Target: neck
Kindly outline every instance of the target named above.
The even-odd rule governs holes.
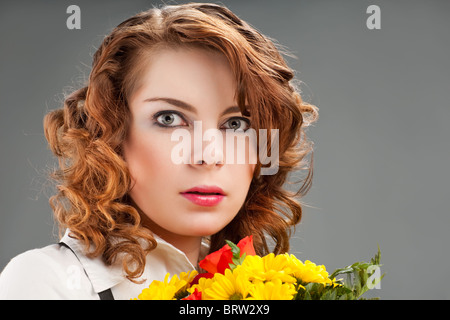
[[[201,243],[202,237],[190,236],[183,236],[171,234],[167,234],[155,233],[160,237],[167,242],[171,244],[178,249],[183,252],[194,267],[196,268],[198,263],[200,253]]]
[[[202,237],[200,236],[187,236],[175,234],[161,227],[155,223],[144,213],[140,210],[139,210],[141,217],[141,224],[148,228],[153,233],[157,235],[165,241],[169,243],[184,253],[193,266],[197,267],[198,262],[200,253]]]

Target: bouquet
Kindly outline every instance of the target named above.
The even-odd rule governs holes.
[[[154,281],[138,295],[138,300],[350,300],[365,299],[361,296],[367,291],[378,285],[384,275],[380,275],[380,249],[371,262],[358,262],[344,268],[338,269],[330,275],[326,270],[325,266],[316,264],[308,260],[302,262],[290,253],[276,255],[272,253],[261,257],[255,254],[252,236],[247,236],[237,244],[227,241],[226,245],[219,250],[208,255],[198,264],[206,273],[200,273],[195,270],[174,275],[167,274],[163,281]],[[347,279],[335,279],[339,275],[347,275]]]

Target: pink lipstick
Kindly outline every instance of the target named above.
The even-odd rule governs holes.
[[[201,186],[197,186],[188,190],[181,192],[181,195],[193,203],[202,206],[214,206],[218,204],[223,200],[226,195],[223,190],[219,187],[215,186],[207,186],[203,185]]]

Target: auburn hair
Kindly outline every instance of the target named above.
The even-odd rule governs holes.
[[[61,231],[69,227],[72,236],[83,242],[88,257],[101,256],[106,264],[110,265],[120,258],[128,278],[134,281],[143,274],[147,255],[157,244],[151,232],[141,224],[141,216],[128,195],[131,185],[131,177],[122,153],[122,143],[127,135],[130,116],[128,99],[139,84],[142,59],[151,59],[150,53],[159,48],[197,47],[217,51],[226,57],[234,73],[236,84],[236,100],[243,113],[250,111],[253,129],[279,129],[279,152],[278,173],[271,175],[260,175],[262,164],[258,161],[245,202],[236,216],[224,229],[210,237],[210,252],[215,251],[224,245],[226,240],[237,241],[247,235],[252,235],[257,255],[271,252],[280,253],[289,251],[289,240],[292,227],[301,222],[302,206],[299,200],[310,188],[312,179],[312,142],[305,136],[305,128],[319,117],[317,107],[303,101],[299,89],[293,84],[294,74],[282,56],[283,51],[276,43],[239,18],[223,5],[191,3],[151,9],[138,14],[119,24],[103,41],[94,55],[92,67],[87,84],[66,97],[63,108],[51,111],[44,118],[45,136],[53,153],[58,157],[60,167],[50,174],[57,184],[57,192],[49,201]],[[302,172],[297,191],[286,190],[288,175],[295,171]]]

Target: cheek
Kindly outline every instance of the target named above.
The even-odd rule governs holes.
[[[236,158],[232,160],[232,163],[237,176],[241,177],[244,186],[248,186],[252,180],[254,171],[258,160],[258,149],[256,141],[256,138],[252,139],[248,137],[244,136],[239,136],[235,143],[233,147]],[[226,150],[223,151],[226,153]]]
[[[251,183],[253,178],[253,174],[255,169],[256,164],[233,164],[231,165],[227,165],[223,168],[226,170],[226,185],[231,187],[233,197],[229,199],[233,201],[233,206],[237,206],[238,210],[244,202],[248,192]]]
[[[243,165],[244,168],[243,173],[244,180],[242,184],[242,188],[243,188],[242,192],[244,196],[242,201],[244,201],[249,190],[250,186],[251,183],[253,179],[256,166],[256,164],[251,163],[249,164]]]
[[[161,179],[168,177],[167,173],[174,170],[170,157],[171,153],[170,140],[166,141],[165,137],[156,137],[148,135],[131,134],[130,137],[124,145],[124,155],[136,187],[143,185],[149,186],[154,184],[148,183],[148,181],[152,181],[157,182]]]

